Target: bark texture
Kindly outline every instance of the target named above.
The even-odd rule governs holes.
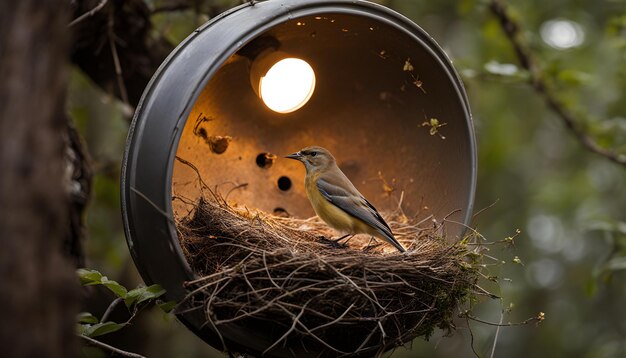
[[[74,319],[77,312],[78,284],[73,268],[61,252],[68,230],[68,201],[66,185],[66,159],[67,123],[64,109],[66,88],[68,41],[68,9],[66,0],[21,0],[0,2],[0,108],[0,251],[0,305],[2,312],[0,323],[0,343],[3,357],[71,357],[76,355]]]

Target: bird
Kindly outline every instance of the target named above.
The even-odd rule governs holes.
[[[347,236],[362,233],[381,238],[393,246],[402,253],[407,252],[405,248],[396,240],[389,226],[376,209],[357,189],[337,165],[334,157],[328,150],[318,146],[311,146],[302,149],[285,157],[299,161],[304,164],[306,170],[305,181],[305,190],[315,212],[324,222],[334,229],[349,234],[340,238],[339,240]]]

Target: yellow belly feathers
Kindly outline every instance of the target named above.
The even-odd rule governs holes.
[[[334,229],[347,233],[355,234],[356,233],[368,233],[377,236],[379,235],[376,230],[361,220],[354,217],[348,214],[327,200],[319,191],[316,184],[318,175],[314,175],[309,180],[305,180],[305,186],[308,197],[316,214],[325,222]]]

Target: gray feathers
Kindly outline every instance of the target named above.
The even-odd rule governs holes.
[[[317,181],[317,187],[324,198],[340,209],[354,217],[364,222],[375,229],[390,243],[396,247],[399,251],[404,252],[405,250],[394,237],[388,225],[373,205],[363,197],[342,172],[338,171],[344,179],[345,177],[344,186],[346,181],[351,185],[347,188],[343,188],[331,182],[333,178],[325,175],[319,177]]]

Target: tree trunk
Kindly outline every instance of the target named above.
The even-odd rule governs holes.
[[[0,241],[0,305],[2,312],[0,323],[0,346],[4,357],[71,357],[77,355],[74,320],[77,312],[78,284],[71,265],[61,253],[69,222],[67,209],[69,205],[66,187],[66,131],[65,100],[67,71],[68,36],[67,25],[67,2],[63,0],[21,0],[0,2]]]

